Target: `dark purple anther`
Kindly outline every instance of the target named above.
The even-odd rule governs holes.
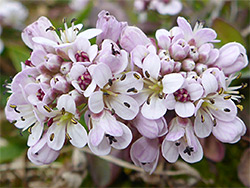
[[[48,127],[50,127],[53,123],[53,118],[50,118],[48,122],[47,123]]]
[[[82,90],[85,90],[87,87],[91,82],[92,81],[91,76],[88,71],[87,71],[82,74],[84,75],[79,76],[77,80],[79,85]]]
[[[25,63],[25,65],[30,66],[34,66],[30,60],[26,60]]]
[[[41,90],[43,89],[39,89],[36,95],[39,100],[42,101],[44,96],[45,96],[45,93]]]
[[[190,99],[190,95],[189,95],[187,90],[183,88],[182,88],[178,90],[174,93],[174,95],[176,100],[181,102],[185,102],[190,101],[191,97]]]
[[[78,52],[80,53],[76,53],[75,56],[77,62],[90,62],[89,58],[87,53],[83,52]]]

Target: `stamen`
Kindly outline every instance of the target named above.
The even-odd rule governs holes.
[[[149,71],[145,71],[145,74],[148,79],[150,76],[151,75],[147,72]]]
[[[237,104],[239,105],[235,105],[240,109],[241,112],[243,109],[243,105]]]
[[[45,30],[46,32],[50,30],[51,31],[56,31],[56,28],[53,26],[51,26]]]
[[[77,122],[72,116],[71,121],[73,124],[77,124]]]
[[[50,136],[50,141],[53,141],[54,140],[54,136],[55,136],[53,132]]]
[[[115,113],[115,111],[112,107],[111,111],[111,115],[114,115]]]
[[[74,17],[71,21],[72,24],[74,22],[78,20],[75,18]]]
[[[147,99],[146,103],[149,105],[150,105],[151,97],[150,95]]]
[[[163,99],[164,95],[163,93],[159,93],[158,96],[160,99]]]
[[[32,134],[32,127],[29,127],[28,130],[29,133]]]
[[[113,83],[111,78],[110,80],[109,78],[108,82],[109,86],[112,86]]]
[[[232,96],[230,95],[226,96],[225,95],[224,99],[227,100],[231,99]]]
[[[51,111],[52,113],[52,111],[49,106],[45,105],[43,107],[46,111],[50,113]]]
[[[191,147],[187,146],[185,150],[182,152],[189,154],[187,155],[191,156],[191,152],[195,151],[193,149],[193,147]]]
[[[175,143],[176,146],[180,146],[180,143],[178,142]]]
[[[242,73],[240,72],[235,79],[239,79],[242,75]]]
[[[224,110],[225,112],[229,112],[232,111],[228,108],[225,108]]]
[[[222,88],[220,88],[219,92],[218,92],[220,96],[224,91],[224,89]]]
[[[136,73],[134,73],[133,76],[137,79],[139,80],[140,78],[140,76]]]
[[[10,106],[9,104],[10,108],[16,108],[18,106],[10,104]]]
[[[120,78],[121,81],[125,80],[126,76],[126,74],[123,74]]]
[[[130,108],[130,104],[126,102],[124,102],[124,105],[128,108]]]
[[[73,139],[68,135],[70,134],[66,133],[66,138],[69,140]]]
[[[25,119],[22,115],[21,117],[21,120],[24,121],[25,121]]]
[[[205,121],[205,119],[203,115],[201,115],[201,122],[204,123]]]
[[[127,92],[131,92],[136,93],[139,91],[137,90],[133,87],[133,88],[128,89]]]
[[[65,113],[65,109],[63,107],[61,111],[62,115],[66,114]]]

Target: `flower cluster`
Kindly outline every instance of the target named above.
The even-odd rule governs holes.
[[[237,117],[237,107],[242,108],[238,103],[242,97],[238,90],[245,85],[230,87],[230,83],[238,77],[235,73],[247,66],[248,62],[245,49],[241,44],[235,42],[229,43],[218,49],[214,47],[213,43],[218,42],[216,32],[209,28],[203,28],[202,23],[197,23],[193,29],[183,17],[178,17],[177,21],[178,25],[169,31],[162,29],[157,30],[155,35],[156,40],[149,38],[138,28],[119,21],[107,11],[101,11],[98,16],[96,28],[88,29],[81,32],[82,24],[74,24],[75,19],[71,20],[71,27],[67,26],[66,20],[64,20],[64,29],[56,29],[47,18],[42,17],[24,29],[22,33],[22,38],[25,43],[32,51],[30,58],[22,64],[22,71],[18,73],[7,87],[11,89],[11,93],[5,109],[7,119],[15,124],[15,126],[23,131],[28,130],[30,134],[28,140],[28,158],[37,165],[48,164],[52,162],[57,158],[62,147],[69,142],[75,147],[82,148],[87,144],[91,151],[97,155],[108,155],[112,148],[120,150],[130,147],[130,155],[133,162],[150,173],[154,172],[161,154],[169,163],[174,163],[180,155],[183,160],[190,163],[199,162],[203,156],[203,149],[199,140],[212,134],[220,141],[224,143],[235,143],[244,135],[246,128],[242,120]],[[91,44],[89,39],[96,37],[96,44]]]

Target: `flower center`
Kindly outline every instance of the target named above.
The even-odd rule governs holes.
[[[79,52],[75,54],[76,61],[79,62],[89,62],[90,60],[87,53],[83,52]]]
[[[81,76],[79,76],[77,80],[79,85],[82,90],[85,90],[91,82],[92,80],[90,73],[88,71],[84,72]]]
[[[190,101],[191,97],[190,99],[190,95],[189,95],[187,90],[183,88],[182,88],[178,90],[174,93],[174,95],[176,100],[181,102],[185,102]]]
[[[41,90],[43,89],[39,89],[37,93],[36,94],[36,95],[38,99],[38,100],[42,101],[44,96],[45,96],[45,93]]]

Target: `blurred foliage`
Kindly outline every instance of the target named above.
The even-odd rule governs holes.
[[[67,17],[68,21],[73,18],[77,18],[76,23],[84,23],[84,29],[94,27],[99,11],[103,9],[107,9],[121,21],[128,21],[130,25],[136,25],[148,34],[153,37],[156,30],[160,28],[164,28],[168,29],[176,25],[176,16],[164,16],[152,11],[148,11],[148,19],[144,22],[139,21],[139,15],[133,11],[133,0],[124,0],[117,1],[113,0],[91,0],[83,11],[75,12],[68,7],[69,0],[50,0],[48,1],[20,1],[29,9],[29,15],[25,24],[27,25],[35,21],[38,17],[43,15],[48,17],[56,27],[62,27],[62,18]],[[250,23],[249,8],[249,1],[221,1],[211,0],[195,1],[183,0],[183,9],[180,14],[188,19],[194,27],[196,20],[206,20],[206,26],[211,27],[216,31],[221,42],[215,45],[221,46],[228,42],[235,41],[242,44],[246,47],[248,56],[249,52],[250,32],[246,30]],[[249,147],[249,134],[248,132],[246,138],[238,143],[232,145],[226,144],[226,155],[222,162],[216,163],[208,160],[204,157],[202,161],[191,166],[196,168],[204,179],[211,179],[214,181],[207,184],[201,181],[194,187],[244,187],[238,178],[237,169],[241,156],[245,149]],[[23,43],[20,36],[22,32],[5,25],[1,37],[6,47],[0,57],[0,81],[1,85],[5,84],[5,80],[10,83],[9,77],[21,70],[20,62],[24,62],[30,56],[30,51]],[[1,86],[0,105],[0,137],[6,141],[6,144],[0,145],[0,166],[14,161],[21,156],[26,156],[27,147],[26,144],[28,132],[24,132],[21,136],[19,131],[11,124],[5,120],[3,111],[9,94],[3,94],[7,90]],[[109,163],[97,157],[90,156],[88,160],[92,160],[92,167],[88,166],[90,172],[81,183],[81,187],[93,187],[96,185],[93,180],[93,172],[91,175],[91,167],[97,170],[95,179],[100,180],[99,185],[107,185],[107,180],[110,187],[155,187],[160,185],[153,185],[145,182],[139,178],[135,179],[130,178],[137,173],[123,170],[117,179],[111,182],[111,172]],[[33,169],[33,178],[28,180],[41,181],[40,187],[54,184],[53,179],[60,176],[61,171],[64,171],[71,162],[71,152],[61,154],[58,160],[63,166],[58,169],[53,169],[53,166],[43,169]],[[242,93],[247,97],[243,102],[246,109],[239,114],[249,128],[249,89],[245,89]],[[20,178],[12,178],[12,182],[5,180],[0,181],[1,187],[4,186],[28,187]],[[233,83],[237,85],[246,82],[249,84],[250,75],[249,66],[243,70],[242,80],[238,80]],[[166,186],[173,186],[169,183],[179,179],[187,180],[187,176],[177,176],[175,177],[169,177],[165,180]],[[107,2],[111,2],[112,6],[107,6]],[[90,41],[94,43],[95,38]],[[81,119],[82,124],[85,119]],[[236,11],[237,14],[232,14]]]

